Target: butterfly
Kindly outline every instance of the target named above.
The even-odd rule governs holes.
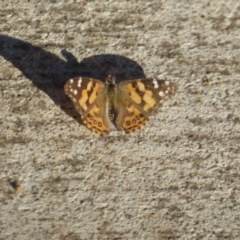
[[[177,85],[169,81],[154,79],[137,79],[124,81],[117,83],[114,75],[108,75],[105,82],[94,78],[80,77],[73,78],[67,81],[64,87],[65,93],[72,101],[76,109],[81,116],[83,123],[91,130],[96,133],[103,135],[110,131],[110,122],[113,122],[118,130],[123,130],[127,133],[129,133],[139,129],[146,124],[149,119],[149,115],[156,109],[161,106],[164,102],[175,94],[177,90]]]

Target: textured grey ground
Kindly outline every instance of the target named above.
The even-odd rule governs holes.
[[[74,2],[41,1],[22,1],[0,1],[0,93],[1,103],[0,128],[0,239],[200,239],[239,239],[240,231],[240,109],[240,2],[235,0],[169,1],[84,1]],[[127,78],[138,76],[154,76],[176,82],[180,88],[177,95],[165,104],[142,130],[128,135],[114,130],[106,137],[98,137],[76,121],[76,113],[69,99],[64,95],[63,85],[69,77],[84,75],[102,75],[101,69],[88,57],[93,56],[115,72],[122,57],[127,57],[121,70]]]

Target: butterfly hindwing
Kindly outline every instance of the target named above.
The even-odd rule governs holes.
[[[105,84],[99,80],[91,78],[78,77],[80,78],[75,78],[68,80],[64,87],[66,95],[71,99],[74,104],[84,123],[88,128],[97,133],[102,134],[109,132],[110,126],[109,124],[107,104],[107,97]]]
[[[162,105],[162,103],[171,97],[176,93],[177,89],[177,85],[168,81],[153,79],[136,79],[122,82],[117,85],[115,100],[115,104],[117,112],[116,121],[116,125],[118,129],[122,129],[126,132],[134,131],[141,128],[148,121],[148,117],[153,110]]]
[[[148,118],[147,116],[142,114],[141,111],[139,111],[135,104],[132,104],[130,100],[129,102],[127,99],[121,99],[118,103],[117,111],[117,115],[115,118],[115,124],[118,130],[123,130],[127,133],[140,129],[141,127],[145,125],[148,120]]]

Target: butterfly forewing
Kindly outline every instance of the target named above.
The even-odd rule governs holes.
[[[107,104],[107,95],[106,91],[105,84],[99,80],[91,78],[78,77],[80,78],[75,78],[68,80],[64,87],[66,95],[71,99],[75,106],[75,107],[82,118],[83,122],[88,128],[97,133],[102,134],[109,132],[109,121],[107,113],[108,113]]]

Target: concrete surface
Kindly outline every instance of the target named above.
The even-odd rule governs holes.
[[[0,1],[0,95],[1,103],[0,128],[0,239],[75,239],[239,239],[240,229],[240,91],[240,2],[235,0],[170,1],[40,1],[23,1]],[[64,95],[63,84],[72,76],[93,76],[104,79],[105,74],[91,57],[106,71],[118,72],[119,76],[126,78],[157,76],[177,83],[179,88],[178,94],[164,105],[142,130],[128,135],[113,129],[107,137],[98,137],[82,125],[69,99]]]

